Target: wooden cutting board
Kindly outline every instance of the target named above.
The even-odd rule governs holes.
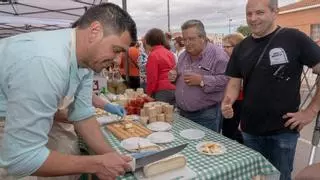
[[[145,137],[151,134],[152,132],[152,131],[148,129],[141,124],[137,122],[131,121],[121,121],[123,122],[114,123],[107,125],[107,129],[115,136],[119,139],[122,140],[132,137]],[[132,127],[128,128],[126,128],[126,124],[129,124],[127,123],[132,124]]]

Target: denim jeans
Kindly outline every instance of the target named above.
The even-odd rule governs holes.
[[[219,133],[221,128],[221,118],[220,107],[219,105],[215,105],[208,108],[201,110],[193,112],[190,112],[184,111],[180,109],[180,115],[197,123],[214,131]]]
[[[250,134],[242,132],[245,145],[259,152],[275,166],[279,170],[281,174],[280,176],[280,180],[291,180],[291,173],[293,169],[293,164],[295,153],[297,141],[299,134],[297,133],[281,133],[273,135],[263,136],[250,135]]]

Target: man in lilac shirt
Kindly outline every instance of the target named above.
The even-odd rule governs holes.
[[[181,26],[184,43],[186,47],[186,51],[179,56],[177,67],[169,72],[169,79],[176,82],[176,93],[175,91],[176,102],[181,115],[197,123],[217,132],[220,130],[220,105],[228,79],[224,74],[228,61],[228,57],[222,48],[210,43],[206,39],[206,34],[203,23],[198,20],[189,20]]]

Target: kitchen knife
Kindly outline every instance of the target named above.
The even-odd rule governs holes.
[[[160,160],[175,154],[179,152],[185,148],[188,144],[183,144],[178,146],[166,149],[162,151],[156,151],[140,153],[136,153],[131,155],[133,160],[129,163],[132,169],[132,171],[135,171],[137,169],[144,167],[144,166],[149,164]]]

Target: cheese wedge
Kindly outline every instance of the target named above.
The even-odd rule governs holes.
[[[185,167],[187,162],[185,156],[180,154],[177,154],[153,163],[146,165],[143,169],[144,174],[146,178],[153,176],[169,171],[184,167],[184,165]]]

